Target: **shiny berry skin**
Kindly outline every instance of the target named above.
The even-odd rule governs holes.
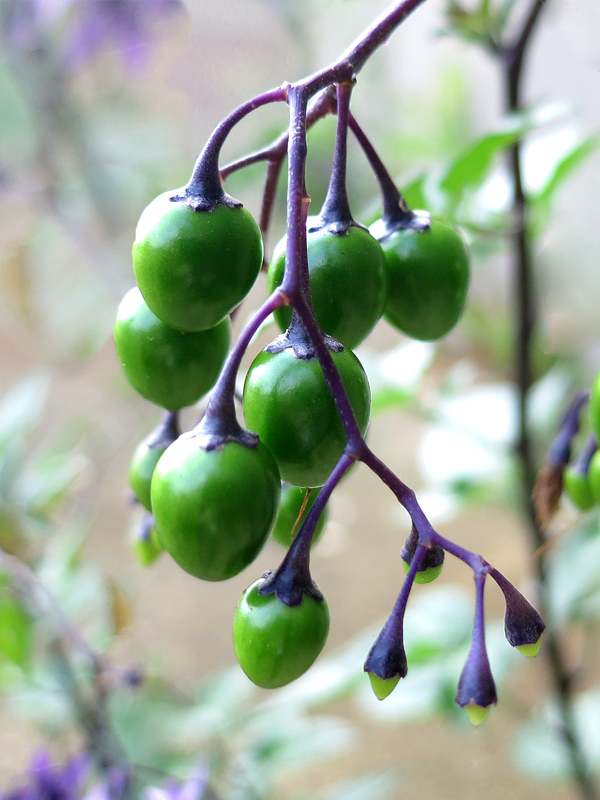
[[[314,662],[324,647],[329,629],[329,611],[325,600],[317,600],[304,592],[300,605],[289,606],[279,600],[275,594],[261,595],[259,590],[264,581],[263,577],[251,585],[243,594],[234,616],[234,648],[241,667],[251,681],[263,688],[276,688],[286,685],[301,676]]]
[[[251,214],[244,207],[232,208],[220,203],[211,211],[195,211],[183,202],[171,201],[174,191],[159,195],[143,212],[138,223],[133,250],[133,266],[137,282],[147,304],[160,319],[181,331],[195,332],[213,327],[223,320],[244,298],[253,286],[262,265],[263,249],[261,232]]]
[[[575,507],[581,511],[586,511],[592,508],[596,502],[589,475],[582,472],[574,466],[567,466],[564,471],[563,476],[563,484],[567,495]]]
[[[436,340],[446,335],[458,323],[464,308],[468,291],[470,270],[467,248],[460,233],[446,222],[433,218],[429,230],[401,229],[380,240],[385,255],[388,283],[388,296],[384,313],[385,319],[402,332],[413,338],[426,341]],[[381,221],[370,228],[374,235],[379,235]]]
[[[325,229],[309,232],[307,236],[309,275],[315,313],[322,330],[349,348],[354,348],[368,336],[382,316],[387,297],[387,281],[384,255],[381,246],[367,230],[353,226],[344,234],[339,235]],[[276,247],[268,271],[268,290],[272,292],[283,282],[286,240],[285,236]],[[275,319],[283,332],[290,324],[292,313],[290,306],[283,306],[274,312]]]
[[[597,440],[600,442],[600,371],[594,381],[592,386],[589,404],[591,428],[595,435]]]
[[[310,487],[322,486],[341,456],[346,445],[346,437],[340,416],[323,375],[319,361],[315,358],[305,359],[296,358],[291,347],[275,353],[262,350],[250,367],[245,382],[243,400],[244,414],[248,428],[256,433],[274,456],[283,480],[295,486]],[[370,412],[370,390],[364,369],[351,350],[330,353],[340,373],[361,432],[366,433]]]
[[[303,507],[308,490],[306,488],[284,485],[282,489],[279,511],[275,525],[271,533],[272,537],[282,545],[289,548],[293,540],[298,533],[307,515],[318,496],[319,491],[313,489],[310,493],[303,513],[300,519],[298,518]],[[321,535],[327,522],[328,509],[326,505],[314,530],[311,546],[317,542]]]
[[[588,477],[591,490],[596,503],[600,503],[600,450],[597,450],[592,457],[589,464]]]
[[[204,580],[218,581],[233,577],[251,563],[262,548],[276,519],[280,495],[280,478],[276,463],[267,448],[259,442],[256,447],[247,447],[233,440],[212,450],[201,449],[198,437],[191,433],[182,436],[168,448],[157,464],[151,483],[152,509],[161,542],[177,563],[188,572]]]
[[[174,410],[193,405],[212,388],[227,356],[230,342],[230,325],[228,320],[224,320],[214,327],[207,330],[194,333],[184,333],[162,322],[148,307],[137,288],[133,288],[125,296],[119,307],[114,332],[116,350],[123,370],[130,383],[143,397],[164,408]]]
[[[148,511],[151,511],[151,504],[150,489],[152,477],[157,463],[160,458],[165,451],[167,447],[149,447],[147,443],[144,441],[136,448],[130,464],[129,481],[136,498]]]

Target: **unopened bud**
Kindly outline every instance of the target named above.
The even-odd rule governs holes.
[[[539,651],[542,634],[546,626],[539,613],[519,591],[497,570],[493,569],[490,573],[501,589],[505,597],[506,607],[504,623],[505,634],[507,641],[525,655],[533,658]]]
[[[394,634],[393,626],[387,622],[370,651],[363,669],[368,673],[372,688],[377,698],[381,701],[391,693],[401,678],[405,677],[407,673],[407,661],[401,634]]]
[[[445,556],[444,550],[439,547],[435,546],[427,549],[420,564],[414,579],[415,583],[424,584],[431,582],[441,573]],[[418,544],[418,534],[416,530],[413,526],[401,552],[401,556],[403,560],[405,572],[408,572]]]

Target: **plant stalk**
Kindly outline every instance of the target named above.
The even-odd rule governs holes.
[[[571,772],[581,800],[598,800],[598,791],[589,769],[575,722],[573,683],[561,639],[550,615],[549,595],[550,591],[546,559],[546,536],[543,528],[538,521],[532,496],[536,477],[536,467],[528,419],[529,393],[534,380],[533,351],[537,322],[536,293],[531,242],[528,231],[529,202],[524,189],[521,163],[522,143],[518,141],[508,150],[509,164],[514,190],[512,206],[512,235],[511,250],[514,278],[516,339],[515,344],[515,376],[518,398],[518,434],[515,451],[521,474],[522,499],[529,537],[535,556],[534,567],[538,590],[539,611],[548,623],[544,646],[561,723],[559,730],[569,759]],[[522,83],[523,67],[532,35],[546,0],[534,0],[515,44],[503,52],[505,97],[506,111],[515,113],[522,110]]]

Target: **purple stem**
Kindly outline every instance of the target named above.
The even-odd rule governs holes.
[[[319,218],[320,225],[333,225],[332,230],[336,233],[346,233],[353,222],[348,199],[346,182],[347,166],[347,136],[349,117],[349,107],[353,85],[349,83],[339,83],[337,87],[337,113],[338,117],[335,148],[331,176],[327,194]]]
[[[471,645],[466,662],[460,677],[456,698],[456,703],[462,707],[472,703],[484,708],[497,702],[496,688],[491,671],[485,641],[484,593],[486,574],[475,574],[476,602],[473,635]]]
[[[283,560],[275,572],[264,582],[259,593],[265,595],[275,592],[280,600],[290,605],[296,605],[301,602],[303,593],[307,593],[319,600],[324,598],[313,582],[310,572],[310,550],[315,528],[331,494],[344,475],[355,461],[350,455],[343,454],[322,488]]]
[[[381,159],[370,141],[352,114],[349,116],[349,126],[362,149],[372,169],[379,184],[382,195],[383,207],[382,217],[387,220],[394,221],[399,217],[403,220],[410,220],[414,215]]]
[[[283,159],[269,160],[263,195],[259,225],[263,238],[263,242],[266,246],[266,238],[270,225],[278,183],[281,171]],[[263,264],[263,269],[266,269],[267,264],[265,260]]]
[[[289,131],[285,130],[280,136],[267,146],[255,152],[242,157],[221,168],[220,172],[222,181],[226,180],[230,175],[239,170],[262,161],[283,161],[287,153],[289,136]],[[312,98],[307,108],[306,125],[308,129],[325,116],[335,111],[335,91],[333,86],[328,86],[316,96]]]
[[[218,162],[222,146],[234,126],[250,113],[263,105],[274,102],[284,102],[287,98],[287,85],[284,85],[256,97],[242,104],[217,126],[214,130],[196,161],[188,187],[191,193],[207,193],[211,195],[222,192]]]
[[[427,547],[418,544],[398,597],[392,611],[385,624],[368,654],[364,667],[365,671],[376,675],[385,680],[396,676],[405,677],[407,673],[407,664],[403,638],[403,622],[410,593],[418,570],[427,551]]]
[[[235,385],[236,377],[241,361],[250,342],[260,326],[271,313],[285,302],[280,290],[276,289],[254,315],[240,335],[225,364],[211,393],[205,413],[195,431],[201,427],[205,431],[213,427],[217,430],[226,429],[236,433],[241,429],[236,421],[235,406]]]

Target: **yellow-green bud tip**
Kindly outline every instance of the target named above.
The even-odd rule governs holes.
[[[367,673],[374,693],[379,700],[382,700],[389,696],[400,680],[400,676],[398,675],[388,679],[384,679],[370,672]]]
[[[520,651],[524,655],[531,658],[535,657],[538,653],[540,649],[541,643],[541,635],[536,642],[531,644],[516,646],[516,649]]]
[[[471,723],[475,726],[479,726],[484,721],[487,716],[489,711],[489,707],[484,707],[471,703],[464,706],[464,708]]]
[[[436,579],[442,571],[443,563],[436,567],[429,567],[422,571],[417,572],[414,579],[415,583],[422,584],[426,584]],[[409,569],[409,564],[403,561],[404,570],[407,574]]]

